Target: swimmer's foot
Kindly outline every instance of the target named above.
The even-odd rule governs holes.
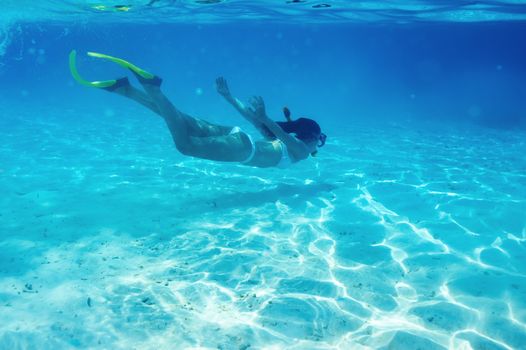
[[[130,70],[136,77],[141,84],[151,85],[160,87],[162,83],[162,79],[159,77],[131,63],[120,58],[115,57],[104,54],[92,52],[87,52],[88,56],[104,59],[108,60],[117,64],[125,68]]]
[[[103,89],[110,92],[113,92],[121,88],[126,88],[130,86],[132,86],[131,85],[127,77],[121,77],[123,78],[116,79],[114,84],[110,86],[102,88]]]
[[[160,87],[162,83],[162,78],[155,76],[152,78],[148,79],[144,78],[140,75],[134,72],[133,72],[135,75],[138,81],[143,85],[150,85],[158,87]]]

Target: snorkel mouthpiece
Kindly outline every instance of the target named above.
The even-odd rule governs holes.
[[[326,141],[327,135],[323,133],[321,133],[319,137],[319,140],[318,147],[322,147],[324,146]]]

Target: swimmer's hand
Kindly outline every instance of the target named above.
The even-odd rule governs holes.
[[[262,121],[268,118],[266,114],[265,105],[262,97],[260,96],[255,96],[249,101],[253,108],[250,108],[250,111],[253,117],[258,120]]]
[[[228,86],[226,79],[223,77],[218,77],[216,80],[216,86],[217,92],[225,98],[227,102],[228,102],[238,110],[238,112],[242,114],[248,120],[252,121],[253,117],[250,108],[245,107],[243,103],[239,100],[237,98],[233,97]]]
[[[228,99],[232,99],[232,96],[227,83],[226,79],[223,77],[218,77],[216,80],[216,86],[217,92],[225,98]]]
[[[297,160],[306,159],[309,155],[310,151],[304,142],[289,134],[285,131],[276,123],[266,115],[265,106],[262,97],[256,96],[251,99],[251,106],[250,111],[252,114],[254,119],[263,125],[276,137],[286,145],[290,155],[294,157]]]

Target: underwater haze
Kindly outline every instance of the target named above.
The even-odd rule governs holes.
[[[0,233],[0,350],[30,349],[371,350],[526,350],[526,4],[522,1],[320,1],[300,0],[258,1],[224,0],[49,1],[0,0]],[[263,96],[269,117],[283,122],[283,106],[290,108],[293,118],[306,117],[317,120],[328,139],[317,155],[285,169],[256,167],[189,157],[179,153],[162,119],[139,104],[112,93],[76,83],[68,67],[68,54],[76,49],[78,69],[91,82],[128,76],[133,86],[139,86],[133,75],[114,63],[86,56],[89,50],[123,58],[163,78],[163,91],[183,112],[219,125],[238,126],[258,140],[258,132],[216,92],[215,78],[225,76],[234,96],[245,102],[253,95]]]

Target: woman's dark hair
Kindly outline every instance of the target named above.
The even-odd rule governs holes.
[[[315,121],[311,119],[305,118],[301,118],[285,122],[276,122],[285,132],[295,134],[296,138],[297,138],[305,142],[311,141],[313,140],[320,141],[319,147],[324,146],[326,135],[322,133],[319,124]]]
[[[325,143],[327,136],[321,132],[321,128],[317,122],[311,119],[307,118],[300,118],[293,121],[290,116],[291,115],[290,110],[286,107],[284,107],[283,110],[287,122],[276,122],[281,128],[284,132],[295,134],[295,137],[304,142],[314,141],[318,141],[318,147],[322,147]],[[267,133],[270,138],[276,138],[274,134],[263,125],[263,130]],[[317,152],[313,152],[313,156],[314,154]]]

